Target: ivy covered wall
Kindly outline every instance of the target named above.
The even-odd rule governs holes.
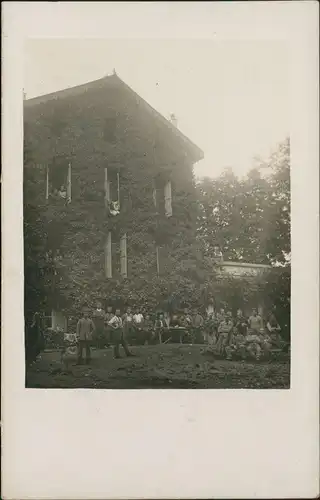
[[[55,253],[59,252],[59,259],[55,259],[56,272],[52,302],[72,313],[85,304],[92,305],[98,298],[113,303],[139,305],[158,306],[165,301],[190,304],[199,301],[207,282],[211,281],[210,272],[211,264],[206,265],[195,239],[197,206],[192,167],[196,159],[194,151],[177,135],[145,108],[144,102],[115,79],[99,81],[88,91],[38,103],[25,102],[25,139],[33,159],[24,167],[36,171],[37,195],[33,202],[42,208],[48,224],[48,245]],[[67,165],[72,164],[72,201],[67,206],[60,200],[46,202],[46,166],[49,165],[49,182],[56,164]],[[111,217],[105,207],[104,196],[104,167],[110,172],[119,172],[121,209],[119,215]],[[105,261],[104,248],[108,231],[112,231],[113,249],[113,278],[105,278]],[[128,278],[121,277],[119,271],[119,245],[121,236],[127,233]],[[171,179],[173,216],[166,218],[162,204],[164,199],[163,183]],[[157,194],[159,205],[157,214],[153,199],[154,182],[160,187]],[[160,247],[160,276],[157,275],[156,244]],[[25,207],[29,203],[27,186],[25,192]]]

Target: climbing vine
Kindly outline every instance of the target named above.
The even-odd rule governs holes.
[[[85,304],[92,305],[97,299],[110,301],[121,300],[124,305],[129,303],[154,307],[164,302],[181,301],[191,304],[201,301],[204,287],[210,286],[213,274],[212,265],[202,258],[201,247],[196,239],[197,203],[191,162],[180,145],[150,117],[143,114],[134,100],[126,97],[120,92],[111,94],[102,101],[102,94],[97,92],[89,97],[85,95],[69,98],[57,106],[51,101],[30,108],[25,114],[25,120],[28,125],[28,142],[36,157],[34,164],[27,167],[37,170],[37,201],[43,208],[48,230],[48,245],[59,259],[55,259],[55,292],[68,312],[76,311]],[[46,176],[46,166],[53,168],[54,160],[58,155],[60,163],[72,164],[72,202],[68,204],[50,199],[45,204]],[[112,217],[104,204],[104,179],[106,166],[109,174],[113,172],[119,173],[120,183],[120,213]],[[159,203],[157,211],[154,204],[153,191],[155,180],[161,187],[166,180],[171,180],[173,215],[166,218],[163,208],[163,190],[159,189],[157,193]],[[119,270],[119,245],[122,234],[127,234],[128,278],[121,277]],[[105,278],[105,243],[109,230],[112,234],[113,248],[113,278]],[[104,129],[106,116],[116,116],[115,140],[108,142]],[[160,276],[157,273],[156,246],[160,247]],[[29,201],[25,200],[25,210]]]

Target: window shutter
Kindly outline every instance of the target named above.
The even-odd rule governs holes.
[[[156,257],[157,271],[157,275],[160,276],[160,250],[159,246],[156,246]]]
[[[153,181],[152,193],[153,201],[154,206],[157,211],[157,191],[155,181]]]
[[[48,200],[49,196],[49,167],[47,164],[46,169],[46,193],[45,197],[46,195],[46,200]]]
[[[127,277],[127,235],[125,234],[121,237],[120,242],[120,270],[121,274],[123,277]]]
[[[119,207],[120,207],[120,176],[118,171],[117,176],[117,199]]]
[[[105,168],[105,202],[107,207],[110,200],[110,183],[108,179],[108,170],[109,169]]]
[[[105,272],[106,278],[112,278],[112,239],[111,232],[108,233],[106,244],[105,247]]]
[[[165,215],[168,217],[172,216],[172,200],[171,185],[171,181],[168,181],[165,185],[164,189],[165,205]]]
[[[71,183],[71,163],[69,163],[68,168],[67,188],[67,200],[69,204],[71,201],[72,186]]]

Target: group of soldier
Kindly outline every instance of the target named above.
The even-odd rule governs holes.
[[[185,308],[181,314],[169,314],[165,312],[159,312],[152,316],[145,309],[136,308],[133,312],[130,306],[123,315],[119,309],[114,310],[110,305],[105,312],[100,301],[90,315],[90,310],[85,308],[82,317],[78,321],[76,334],[78,341],[78,362],[83,363],[82,350],[86,350],[86,362],[90,362],[92,344],[101,349],[113,345],[115,358],[120,358],[120,346],[122,345],[126,356],[133,356],[128,344],[146,344],[161,343],[165,337],[170,340],[172,333],[179,332],[180,342],[209,344],[214,352],[218,355],[230,359],[237,357],[244,359],[250,357],[257,359],[269,353],[274,347],[282,349],[284,345],[280,333],[280,327],[274,313],[270,314],[265,322],[254,308],[250,317],[245,317],[240,309],[234,318],[232,312],[221,309],[218,313],[212,308],[208,307],[203,314],[197,311],[191,313]]]

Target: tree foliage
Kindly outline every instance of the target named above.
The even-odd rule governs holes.
[[[230,308],[245,308],[252,304],[255,308],[262,298],[266,308],[276,307],[278,319],[286,329],[286,335],[289,336],[290,316],[290,291],[291,283],[290,250],[290,142],[287,138],[270,157],[267,161],[258,161],[256,168],[252,169],[245,179],[238,179],[229,168],[217,179],[202,179],[198,185],[199,212],[198,227],[198,237],[202,244],[205,254],[212,258],[215,244],[220,245],[226,260],[232,260],[273,265],[271,271],[256,280],[238,279],[225,276],[221,279],[217,279],[215,285],[215,295],[222,306],[227,303]]]
[[[228,169],[219,177],[215,179],[204,178],[198,185],[199,200],[201,209],[198,233],[204,244],[207,254],[212,255],[214,244],[219,244],[223,250],[225,257],[230,260],[241,260],[249,262],[270,264],[279,263],[283,265],[287,264],[290,251],[290,144],[288,139],[281,143],[275,153],[265,162],[260,161],[256,168],[252,169],[245,179],[240,179],[235,176],[232,170]],[[263,171],[268,174],[263,176]]]

